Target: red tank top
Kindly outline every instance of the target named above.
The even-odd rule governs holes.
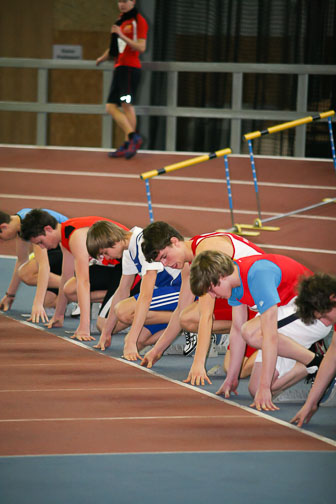
[[[237,257],[236,252],[236,247],[234,242],[236,241],[250,248],[250,255],[260,254],[264,254],[264,251],[259,247],[253,243],[246,239],[237,235],[231,233],[223,232],[215,232],[195,236],[190,240],[192,243],[192,250],[194,257],[196,254],[196,250],[198,245],[205,239],[215,237],[228,237],[231,241],[233,248],[234,252],[232,257],[233,259]],[[238,256],[241,257],[241,255]]]
[[[250,306],[254,306],[255,302],[249,290],[247,279],[250,268],[256,261],[263,260],[268,260],[276,264],[281,270],[282,274],[280,283],[277,289],[280,299],[279,306],[285,305],[297,295],[296,287],[301,278],[305,276],[309,276],[313,274],[309,269],[291,258],[282,255],[272,254],[263,254],[265,255],[246,257],[242,258],[235,261],[239,269],[240,276],[244,292],[242,298],[238,300],[241,303]]]
[[[93,216],[83,217],[73,218],[66,221],[61,224],[61,241],[62,245],[70,252],[69,241],[72,234],[75,230],[87,227],[91,227],[95,222],[103,220],[108,221],[113,223],[124,230],[129,231],[129,229],[123,225],[117,222],[107,218],[103,217]],[[121,262],[113,260],[108,262],[110,264],[115,264]]]

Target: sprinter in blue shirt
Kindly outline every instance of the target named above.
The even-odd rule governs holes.
[[[30,242],[26,242],[20,238],[21,223],[25,216],[32,209],[28,208],[24,208],[12,215],[0,210],[0,241],[16,240],[16,261],[11,280],[5,294],[0,301],[0,310],[6,311],[10,310],[14,301],[19,286],[22,281],[28,285],[36,286],[36,291],[29,320],[35,323],[48,321],[48,317],[44,308],[55,306],[62,268],[62,253],[60,247],[50,250],[43,250],[37,246],[32,246]],[[44,209],[49,213],[55,217],[59,223],[66,221],[69,218],[52,210]]]

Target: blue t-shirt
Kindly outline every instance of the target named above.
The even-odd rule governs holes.
[[[247,277],[247,283],[251,294],[255,303],[256,307],[260,313],[264,313],[266,310],[280,302],[280,298],[277,289],[281,282],[282,274],[280,267],[271,261],[262,259],[263,260],[256,261],[249,269]],[[228,303],[231,306],[237,306],[241,305],[240,300],[244,294],[242,280],[240,286],[233,288]],[[240,276],[239,266],[238,268],[239,276]]]
[[[68,218],[60,213],[49,209],[42,209],[47,212],[54,217],[57,221],[59,223],[65,222]],[[29,213],[32,209],[30,208],[25,208],[15,213],[21,218],[19,219],[23,220],[24,219],[28,212]]]

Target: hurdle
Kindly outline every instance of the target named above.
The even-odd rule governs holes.
[[[257,210],[258,216],[254,223],[255,224],[241,224],[238,226],[242,229],[257,229],[267,231],[278,231],[280,227],[266,226],[263,224],[289,216],[298,214],[311,209],[335,202],[335,198],[325,198],[322,202],[272,217],[266,219],[262,219],[260,204],[259,191],[252,145],[252,140],[268,134],[272,134],[312,122],[327,118],[328,120],[328,128],[332,154],[333,165],[336,173],[336,157],[331,118],[335,113],[334,109],[314,115],[302,118],[270,127],[264,130],[251,132],[244,135],[243,139],[248,142],[248,146],[254,186],[256,195]]]
[[[228,195],[232,226],[232,231],[234,231],[238,234],[253,236],[259,235],[259,232],[241,230],[239,226],[234,224],[234,218],[232,198],[231,187],[228,163],[228,155],[232,153],[231,148],[225,148],[211,153],[195,157],[157,169],[148,171],[140,174],[140,178],[145,181],[146,187],[146,192],[150,222],[154,222],[152,199],[149,180],[155,177],[183,168],[191,166],[210,160],[221,157],[224,157],[225,171]]]

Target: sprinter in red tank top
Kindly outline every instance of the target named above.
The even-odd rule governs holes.
[[[187,242],[176,229],[164,222],[155,222],[144,229],[143,253],[148,261],[160,261],[165,266],[182,269],[182,284],[178,306],[173,315],[167,328],[156,344],[144,357],[142,365],[150,367],[159,359],[164,351],[178,335],[182,328],[192,332],[198,332],[198,345],[208,351],[212,331],[219,333],[227,332],[231,326],[231,309],[225,300],[218,300],[217,302],[208,295],[202,296],[197,302],[191,291],[189,282],[190,264],[196,255],[205,250],[218,250],[230,256],[236,258],[263,253],[262,249],[245,239],[231,233],[219,232],[196,236]],[[197,384],[204,383],[203,377]]]
[[[129,229],[119,223],[105,217],[93,216],[70,219],[60,224],[53,218],[43,210],[35,210],[34,217],[29,224],[29,229],[24,230],[28,240],[42,248],[48,249],[53,248],[60,244],[63,254],[63,259],[62,274],[57,303],[54,316],[47,325],[50,328],[63,326],[65,309],[68,301],[66,294],[67,283],[76,273],[77,294],[80,311],[80,321],[77,329],[72,337],[82,341],[95,340],[90,334],[90,289],[89,262],[90,258],[86,246],[86,238],[89,227],[95,222],[102,220],[109,220],[127,231]],[[121,265],[119,269],[115,268],[117,288],[121,275]]]
[[[267,254],[251,257],[247,257],[234,261],[222,252],[209,250],[203,252],[196,257],[191,267],[190,282],[192,292],[196,295],[202,296],[206,293],[213,298],[225,298],[233,308],[233,317],[230,338],[232,355],[227,377],[217,393],[229,397],[231,392],[236,393],[239,377],[239,373],[246,341],[262,351],[262,365],[252,393],[254,400],[251,406],[255,406],[259,410],[272,410],[279,409],[273,404],[272,395],[274,383],[277,378],[277,355],[299,362],[305,374],[315,372],[321,361],[321,357],[308,350],[311,342],[317,341],[326,336],[330,330],[321,324],[317,324],[312,328],[302,323],[296,314],[294,303],[298,282],[304,277],[313,273],[300,263],[288,257],[274,254]],[[194,363],[195,367],[189,375],[188,381],[194,381],[195,370],[205,359],[204,353],[196,353]],[[247,307],[255,306],[261,315],[247,322]],[[299,377],[295,370],[294,382]],[[311,339],[306,348],[305,341]],[[287,375],[283,380],[289,380]],[[285,317],[278,316],[285,313]],[[290,386],[289,381],[286,386]]]

